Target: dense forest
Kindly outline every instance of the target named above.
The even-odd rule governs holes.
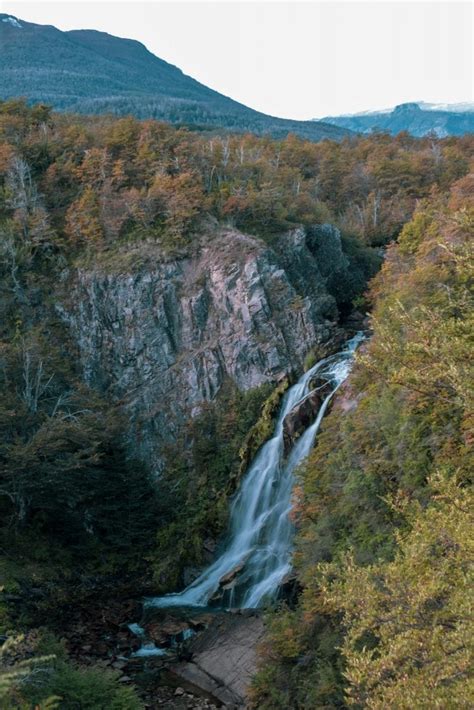
[[[374,334],[360,358],[341,406],[335,407],[326,422],[315,449],[301,473],[294,507],[299,529],[295,561],[303,590],[297,607],[273,614],[254,690],[256,708],[366,707],[371,708],[468,708],[472,703],[472,568],[473,374],[472,363],[473,327],[473,251],[474,183],[471,175],[455,183],[449,195],[440,195],[420,203],[412,220],[403,227],[397,244],[390,247],[382,270],[370,286]]]
[[[256,236],[270,246],[291,228],[329,223],[340,229],[342,246],[351,266],[349,278],[329,284],[343,319],[355,307],[372,311],[373,336],[360,357],[350,385],[328,418],[315,450],[300,475],[294,511],[298,529],[296,564],[302,590],[297,606],[272,612],[253,693],[255,708],[372,707],[468,707],[469,470],[472,466],[472,371],[468,365],[472,338],[472,276],[473,183],[469,171],[474,151],[474,139],[375,135],[312,143],[290,135],[283,140],[232,134],[209,135],[146,119],[54,114],[49,107],[13,100],[0,102],[0,378],[0,633],[9,638],[0,649],[8,671],[0,673],[0,708],[142,708],[138,694],[107,670],[77,668],[57,638],[72,605],[81,606],[110,591],[140,595],[153,588],[177,585],[184,556],[200,564],[207,531],[217,537],[225,528],[228,495],[242,466],[242,444],[257,426],[268,436],[270,385],[244,392],[230,386],[188,423],[184,442],[177,441],[163,476],[155,481],[146,462],[131,459],[124,443],[125,422],[120,402],[85,385],[76,347],[58,305],[74,273],[92,264],[105,272],[138,273],[152,259],[167,263],[203,249],[220,223]]]

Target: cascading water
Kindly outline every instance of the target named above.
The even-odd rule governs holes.
[[[232,504],[230,514],[230,528],[224,551],[193,583],[180,593],[149,599],[145,605],[157,607],[207,606],[221,586],[224,577],[235,572],[236,579],[219,603],[228,607],[255,608],[276,595],[280,584],[290,569],[293,529],[290,517],[292,488],[294,484],[293,471],[309,453],[329,402],[350,371],[354,352],[364,336],[359,333],[347,343],[343,351],[320,361],[306,372],[285,394],[273,437],[264,444],[256,455]],[[285,461],[284,454],[284,420],[288,413],[309,394],[311,381],[315,375],[329,381],[331,389],[323,401],[315,420],[295,443]]]

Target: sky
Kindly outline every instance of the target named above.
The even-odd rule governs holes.
[[[422,100],[437,103],[474,101],[473,88],[473,3],[450,0],[403,1],[377,0],[371,2],[327,0],[290,1],[252,0],[203,2],[199,0],[148,1],[86,0],[0,0],[0,11],[40,24],[51,24],[63,30],[84,28],[100,30],[141,41],[154,53],[208,86],[253,108],[275,116],[302,119],[384,108],[405,102]]]

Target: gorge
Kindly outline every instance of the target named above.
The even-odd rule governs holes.
[[[283,397],[272,438],[263,444],[247,471],[230,509],[230,529],[221,555],[186,589],[178,594],[149,599],[146,605],[165,608],[176,606],[208,606],[214,603],[225,608],[255,608],[277,596],[280,583],[290,571],[293,528],[290,515],[292,506],[291,497],[295,482],[293,473],[312,447],[320,424],[332,397],[349,373],[353,353],[364,336],[358,332],[340,353],[321,360],[303,374],[296,384],[289,388]],[[284,454],[284,426],[287,415],[300,406],[310,395],[312,381],[316,376],[329,384],[329,392],[324,394],[314,420],[295,442],[285,458]]]
[[[327,286],[330,279],[344,278],[354,264],[345,253],[338,230],[329,224],[286,231],[270,247],[257,237],[211,224],[206,230],[204,245],[185,258],[164,260],[162,250],[152,244],[126,250],[125,258],[142,260],[142,266],[123,269],[96,265],[81,268],[73,277],[66,271],[67,291],[57,308],[77,343],[85,382],[119,401],[127,414],[130,452],[148,462],[157,474],[163,469],[163,449],[177,435],[185,422],[198,413],[203,401],[214,401],[227,380],[244,391],[282,378],[301,369],[306,355],[312,349],[323,348],[333,338],[343,336],[336,324],[337,303]],[[326,263],[325,253],[331,254],[330,268]]]
[[[302,463],[312,447],[323,417],[333,397],[349,374],[355,350],[365,337],[360,331],[345,346],[341,352],[326,357],[308,369],[283,395],[271,436],[260,448],[245,474],[230,506],[229,528],[216,559],[183,592],[145,599],[143,622],[145,628],[135,623],[128,626],[143,644],[132,658],[147,660],[155,658],[192,689],[232,707],[245,707],[257,646],[262,637],[263,627],[259,616],[234,616],[238,609],[248,611],[272,602],[280,596],[280,585],[290,576],[294,529],[291,518],[292,496],[295,484],[295,470]],[[298,435],[286,447],[284,441],[288,418],[298,419],[304,409],[305,413]],[[189,661],[176,663],[176,646],[181,649],[177,657],[189,657]],[[307,428],[307,405],[309,401],[312,407]],[[154,641],[161,635],[163,646],[157,646]],[[174,627],[177,636],[166,636]]]
[[[196,131],[151,120],[56,114],[48,107],[14,99],[0,103],[0,707],[121,710],[249,705],[254,710],[306,708],[469,707],[470,507],[472,503],[472,428],[473,138],[372,134],[335,142]],[[360,330],[371,332],[354,361]]]

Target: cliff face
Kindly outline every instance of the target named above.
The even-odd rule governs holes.
[[[163,463],[161,452],[164,444],[175,436],[184,421],[198,411],[201,402],[215,398],[227,377],[242,389],[248,389],[279,378],[290,371],[302,368],[304,357],[311,348],[328,340],[333,333],[337,311],[334,299],[328,294],[325,284],[331,271],[327,263],[321,269],[310,240],[301,228],[285,235],[271,248],[259,239],[231,230],[219,230],[195,256],[175,261],[158,261],[120,274],[96,267],[78,270],[60,309],[78,346],[85,382],[123,403],[129,422],[129,444],[131,453],[145,460],[158,473]],[[335,252],[333,268],[337,270],[346,265],[337,231],[333,235]]]

